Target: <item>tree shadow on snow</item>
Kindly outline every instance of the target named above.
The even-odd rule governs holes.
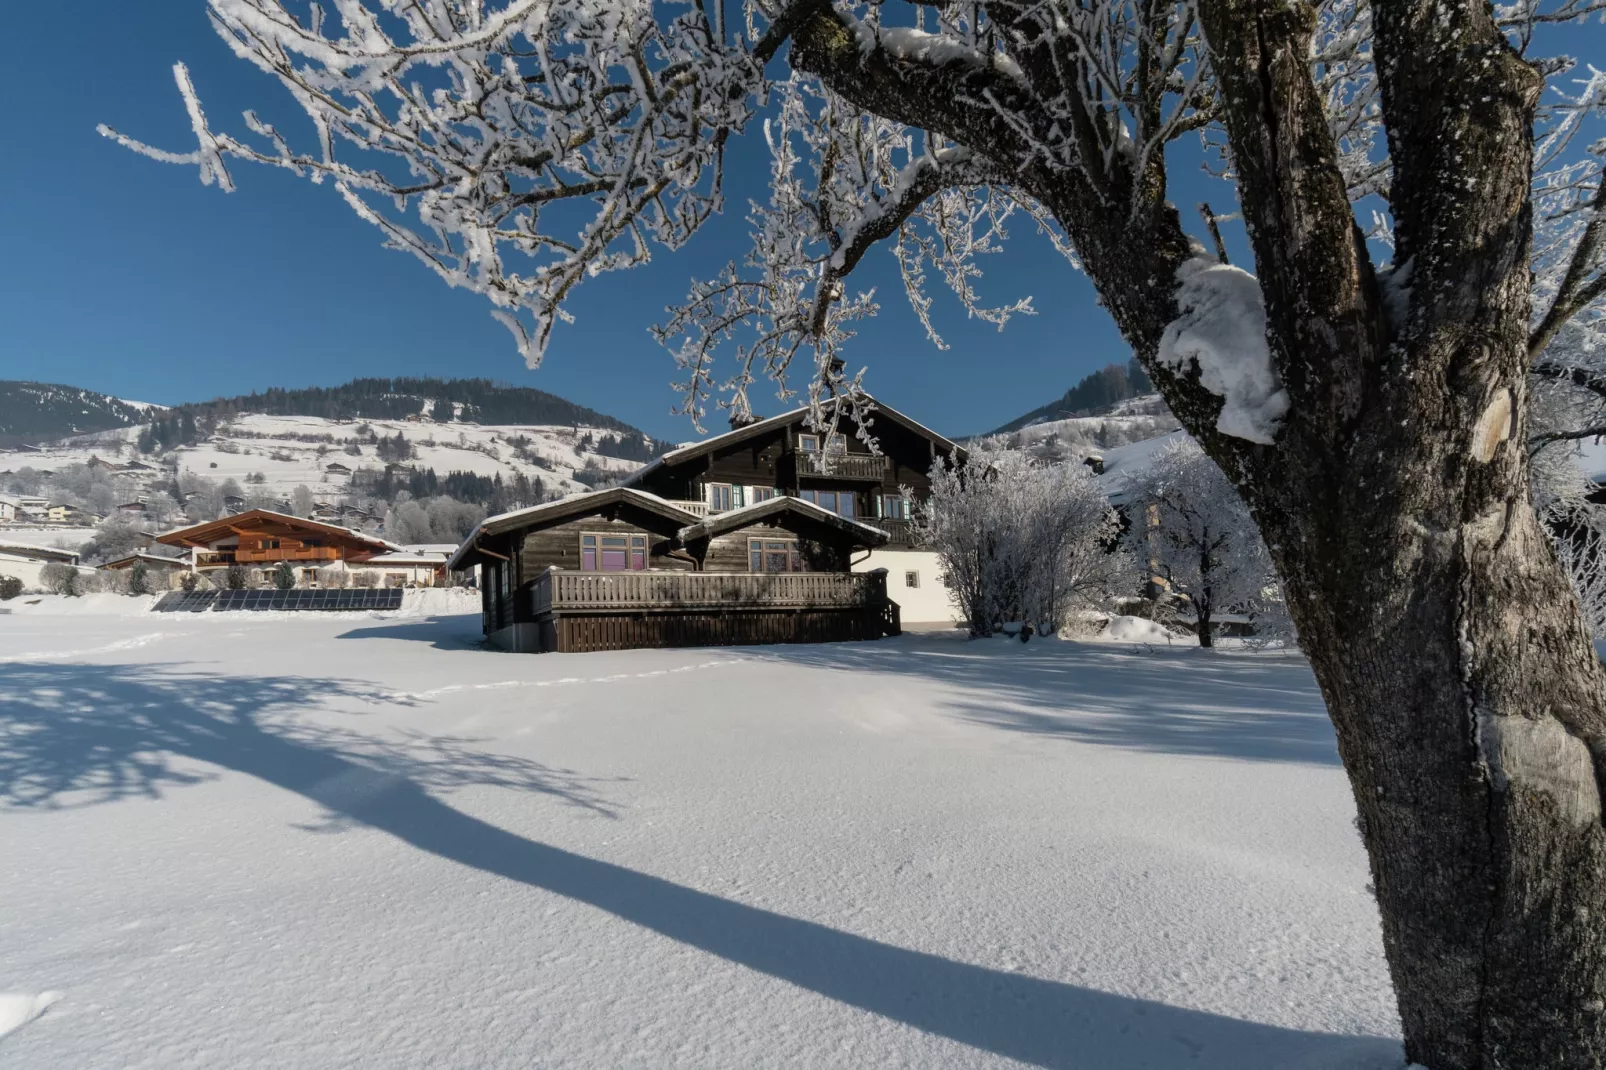
[[[1290,1030],[977,966],[892,945],[757,908],[528,839],[454,809],[438,793],[471,783],[546,793],[599,812],[607,812],[582,777],[527,761],[470,751],[463,740],[430,737],[390,744],[353,731],[306,725],[289,714],[329,698],[395,702],[391,694],[339,680],[296,678],[229,679],[145,666],[0,666],[0,806],[23,808],[82,805],[161,793],[205,778],[203,774],[173,768],[172,759],[189,759],[244,773],[322,804],[337,822],[360,823],[443,859],[584,903],[663,936],[842,1003],[972,1047],[1036,1065],[1111,1070],[1181,1066],[1226,1068],[1396,1068],[1403,1062],[1397,1041]]]
[[[978,640],[910,636],[876,642],[754,648],[746,654],[842,672],[907,675],[954,686],[946,704],[972,722],[1014,731],[1143,751],[1333,765],[1340,761],[1325,705],[1306,661],[1292,656],[1226,653],[1192,647],[1148,648],[1038,640],[1027,644],[1001,638]]]

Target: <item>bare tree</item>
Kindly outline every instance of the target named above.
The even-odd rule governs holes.
[[[1170,407],[1246,499],[1277,565],[1299,634],[1325,696],[1356,796],[1410,1059],[1436,1068],[1581,1067],[1606,1062],[1606,844],[1598,776],[1606,767],[1606,678],[1530,494],[1530,374],[1572,380],[1545,357],[1601,298],[1599,166],[1568,163],[1567,135],[1596,105],[1593,89],[1544,98],[1546,78],[1570,78],[1568,60],[1529,60],[1534,26],[1596,11],[1588,0],[1535,1],[1493,11],[1481,0],[1178,0],[999,0],[928,4],[747,0],[745,26],[726,25],[723,5],[662,10],[641,0],[610,4],[540,0],[342,0],[338,20],[297,19],[277,0],[210,0],[215,25],[239,55],[279,78],[315,123],[316,147],[302,152],[253,114],[254,144],[212,130],[184,68],[175,71],[199,144],[182,156],[123,141],[229,187],[228,158],[253,159],[331,183],[359,215],[451,282],[486,294],[534,361],[571,288],[590,275],[643,262],[653,242],[678,246],[718,207],[722,147],[770,98],[771,201],[753,208],[753,251],[692,294],[661,331],[683,367],[688,412],[717,387],[713,354],[735,346],[727,404],[741,412],[756,372],[782,379],[798,354],[812,355],[816,422],[869,404],[840,357],[855,321],[875,311],[870,296],[847,291],[852,270],[879,243],[895,251],[917,313],[932,272],[972,311],[1000,322],[1025,305],[984,308],[972,290],[978,258],[996,249],[1009,217],[1029,219],[1081,267]],[[1189,238],[1167,194],[1167,145],[1189,133],[1215,144],[1237,189],[1257,274],[1221,264]],[[1575,225],[1557,248],[1534,244],[1536,143],[1541,200],[1559,193]],[[1536,255],[1563,263],[1556,286],[1532,291]],[[1375,263],[1366,235],[1393,243],[1392,263]],[[1360,227],[1357,198],[1379,205],[1378,224]]]

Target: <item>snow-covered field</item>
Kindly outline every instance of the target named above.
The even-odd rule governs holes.
[[[872,644],[530,656],[480,650],[476,616],[152,615],[129,598],[15,603],[0,618],[0,1008],[0,1063],[11,1070],[105,1067],[961,1067],[1029,1064],[1086,1068],[1396,1068],[1404,1063],[1351,801],[1309,671],[1294,658],[1088,644],[909,637]]]

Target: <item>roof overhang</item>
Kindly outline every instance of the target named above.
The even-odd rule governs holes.
[[[157,541],[167,545],[204,548],[228,536],[249,533],[270,525],[277,525],[296,531],[338,538],[373,553],[393,552],[401,548],[371,535],[343,527],[267,510],[257,509],[157,535]]]
[[[891,537],[888,533],[859,521],[842,517],[811,502],[796,497],[780,496],[749,506],[713,515],[682,528],[677,538],[685,545],[759,524],[791,519],[832,529],[852,539],[856,545],[873,548],[886,544]]]
[[[676,531],[688,523],[696,521],[696,516],[653,494],[622,486],[574,495],[492,517],[482,522],[472,535],[460,545],[446,562],[448,570],[461,570],[479,562],[486,554],[479,545],[483,539],[523,529],[549,526],[577,518],[622,508],[632,509],[661,519],[666,534]]]

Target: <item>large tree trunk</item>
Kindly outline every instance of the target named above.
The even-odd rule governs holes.
[[[1394,174],[1390,191],[1400,268],[1383,293],[1356,225],[1310,65],[1314,8],[1285,0],[1200,0],[1277,369],[1292,406],[1272,446],[1249,443],[1216,430],[1221,401],[1203,389],[1197,372],[1176,373],[1153,360],[1165,325],[1175,319],[1176,269],[1190,254],[1156,153],[1141,175],[1083,152],[1081,169],[1043,166],[1034,145],[1054,141],[1058,112],[1035,105],[1022,85],[975,66],[915,64],[863,45],[825,8],[797,32],[792,61],[866,109],[942,133],[994,160],[1063,223],[1110,313],[1173,409],[1243,493],[1277,562],[1300,638],[1326,699],[1354,790],[1410,1059],[1434,1070],[1556,1070],[1606,1066],[1606,850],[1600,778],[1606,763],[1606,684],[1576,602],[1530,505],[1525,455],[1531,130],[1540,79],[1507,45],[1483,0],[1395,0],[1374,4],[1375,40]],[[1053,81],[1028,32],[1013,51],[1033,86]]]

